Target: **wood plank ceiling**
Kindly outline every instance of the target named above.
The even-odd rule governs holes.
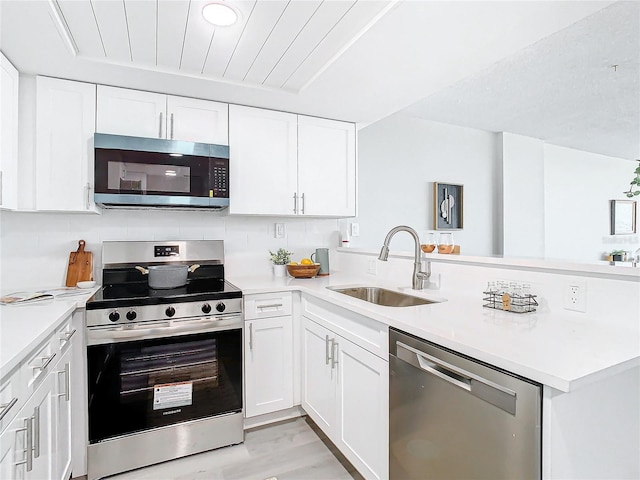
[[[231,0],[227,2],[239,13],[239,21],[229,27],[216,27],[208,23],[201,14],[203,7],[214,0],[53,0],[58,5],[81,57],[96,61],[194,76],[249,86],[295,92],[299,92],[311,83],[354,42],[392,7],[397,0]]]

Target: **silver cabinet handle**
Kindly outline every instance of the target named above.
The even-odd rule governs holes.
[[[283,306],[282,302],[278,304],[273,304],[261,305],[257,305],[257,308],[261,309],[272,308],[278,308]]]
[[[304,214],[305,212],[305,195],[306,194],[302,193],[301,198],[301,214]]]
[[[62,347],[62,346],[66,345],[76,332],[76,329],[75,329],[70,332],[62,332],[62,335],[65,337],[59,339],[61,344],[61,349]]]
[[[70,366],[68,362],[65,365],[65,369],[57,372],[55,373],[60,374],[65,374],[65,388],[64,393],[57,394],[58,397],[65,397],[65,401],[69,402],[70,398]]]
[[[33,369],[40,370],[45,370],[50,363],[56,355],[54,352],[51,356],[47,357],[43,357],[41,358],[43,362],[42,365],[38,366],[34,366],[30,367]]]
[[[326,335],[325,340],[325,365],[329,365],[330,358],[329,347],[329,337],[330,336]]]
[[[91,184],[89,183],[87,183],[86,188],[86,210],[89,210],[91,207]]]
[[[253,325],[251,322],[249,325],[249,347],[252,352],[253,349]]]
[[[1,404],[0,407],[2,409],[0,412],[0,421],[4,418],[11,408],[17,403],[18,399],[19,398],[12,398],[12,399],[9,403]]]
[[[24,419],[24,427],[22,428],[16,429],[16,432],[25,431],[26,433],[26,445],[24,450],[25,454],[25,460],[13,463],[15,466],[26,464],[26,468],[27,472],[32,471],[33,461],[33,454],[32,450],[33,436],[33,416],[28,418]]]
[[[331,352],[331,368],[334,369],[335,367],[339,362],[337,358],[338,351],[339,347],[339,343],[334,340],[336,339],[332,339],[331,341],[332,343]]]
[[[163,112],[160,112],[159,119],[159,138],[163,138],[163,130],[162,126],[163,120]]]
[[[294,202],[293,214],[297,213],[297,193],[294,192],[293,196]]]
[[[33,445],[34,457],[37,458],[40,456],[40,417],[39,406],[34,407],[33,424]]]
[[[0,171],[0,205],[4,204],[3,203],[3,173],[4,172]]]
[[[173,139],[174,137],[174,115],[175,114],[171,113],[170,118],[170,139]]]

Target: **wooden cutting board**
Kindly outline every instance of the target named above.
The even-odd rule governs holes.
[[[79,281],[88,281],[93,280],[93,253],[84,250],[86,243],[84,240],[79,240],[78,245],[78,249],[74,252],[70,252],[68,266],[66,281],[66,286],[76,286]]]

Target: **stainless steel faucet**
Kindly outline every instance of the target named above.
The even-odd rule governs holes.
[[[387,234],[378,259],[382,261],[387,261],[389,252],[389,244],[393,236],[400,231],[406,231],[413,237],[415,244],[415,251],[414,266],[412,278],[412,288],[415,290],[420,290],[425,288],[425,281],[431,276],[430,267],[430,262],[427,262],[427,272],[421,271],[421,254],[419,237],[416,231],[410,227],[402,225],[392,228]]]

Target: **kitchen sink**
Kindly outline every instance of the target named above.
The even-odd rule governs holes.
[[[436,300],[432,300],[378,287],[364,286],[358,286],[356,287],[326,287],[330,290],[378,305],[396,307],[404,307],[440,303]]]

